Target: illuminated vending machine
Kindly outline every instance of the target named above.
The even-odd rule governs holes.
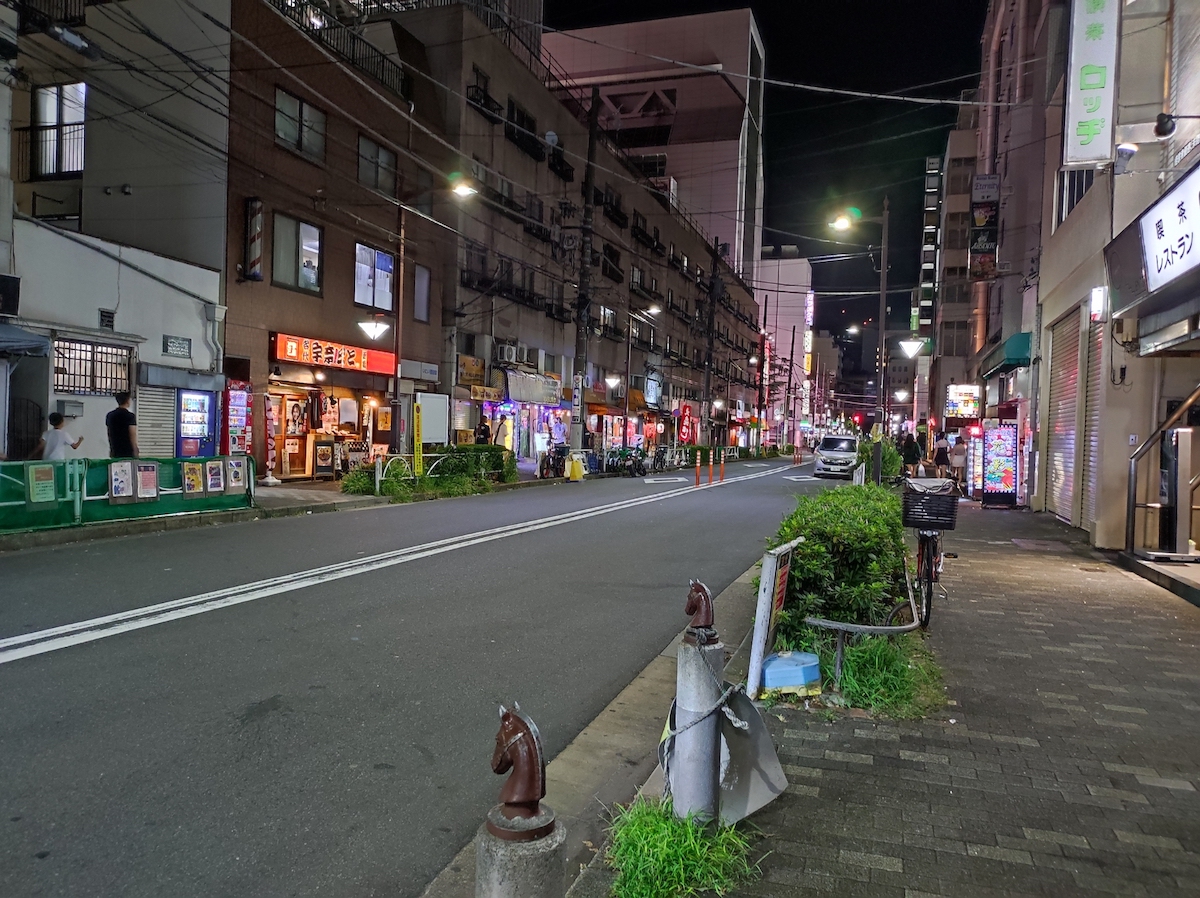
[[[223,409],[224,425],[222,429],[220,451],[222,455],[233,455],[250,454],[252,445],[252,400],[251,383],[242,381],[228,380],[223,395]]]
[[[211,457],[217,455],[217,394],[211,392],[186,390],[180,389],[178,393],[177,408],[177,457]]]
[[[985,427],[982,440],[983,460],[982,505],[1015,507],[1017,498],[1017,426],[1012,424],[999,424]]]

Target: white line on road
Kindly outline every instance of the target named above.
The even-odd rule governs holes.
[[[688,482],[689,478],[683,477],[649,477],[644,479],[644,482],[648,484],[665,483]]]
[[[785,480],[797,482],[810,482],[815,481],[819,478],[809,475],[794,475],[790,476],[783,476]]]
[[[0,664],[7,663],[124,633],[292,591],[374,571],[440,554],[648,504],[771,475],[775,469],[731,478],[724,482],[677,489],[444,539],[393,551],[266,579],[26,634],[0,639]]]

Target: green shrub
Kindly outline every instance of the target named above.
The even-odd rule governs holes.
[[[340,485],[342,493],[354,495],[375,495],[375,474],[373,466],[361,466],[353,469],[342,477]]]
[[[899,499],[889,490],[873,485],[844,487],[798,498],[796,509],[783,521],[775,539],[775,546],[802,536],[806,539],[793,552],[785,607],[800,619],[807,615],[854,623],[879,623],[893,604],[906,594],[903,570],[905,548]]]
[[[516,456],[515,453],[505,450],[503,456],[501,474],[501,481],[505,483],[513,483],[519,481],[519,475]]]
[[[886,438],[882,443],[882,477],[887,478],[894,478],[900,474],[902,467],[902,458],[899,451],[892,440]],[[868,479],[871,475],[873,462],[873,452],[874,442],[867,439],[859,442],[857,461],[861,464],[865,462]]]
[[[614,898],[673,898],[711,892],[724,896],[738,885],[756,879],[760,870],[748,860],[750,845],[748,837],[735,827],[714,825],[700,826],[690,819],[682,820],[676,817],[669,802],[653,802],[640,797],[627,807],[618,809],[612,824],[606,858],[618,875],[611,889]]]

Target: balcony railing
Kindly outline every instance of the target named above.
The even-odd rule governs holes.
[[[504,109],[502,104],[488,94],[486,90],[480,85],[468,85],[466,92],[467,102],[490,122],[496,124],[504,121]]]
[[[16,147],[15,173],[18,179],[24,181],[80,178],[84,167],[85,127],[82,123],[58,126],[32,126],[12,129],[17,136]]]
[[[546,157],[545,146],[539,138],[520,127],[512,121],[507,121],[505,127],[505,135],[507,139],[536,161],[543,161]]]
[[[38,33],[53,25],[61,25],[69,27],[78,27],[86,24],[86,7],[111,2],[111,0],[26,0],[17,5],[20,16],[20,34]]]
[[[566,162],[564,151],[561,147],[553,147],[550,152],[547,165],[550,170],[557,175],[565,182],[569,183],[573,181],[574,177],[574,170],[572,166]]]
[[[602,258],[600,267],[602,275],[618,283],[623,283],[625,278],[623,270],[617,265],[606,258]]]
[[[330,14],[328,7],[308,0],[269,0],[270,4],[317,43],[324,46],[404,99],[411,99],[412,79],[400,64]]]

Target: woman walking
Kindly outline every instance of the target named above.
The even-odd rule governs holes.
[[[947,439],[944,431],[939,431],[937,438],[934,444],[934,463],[936,467],[938,478],[945,478],[950,464],[949,450],[951,445]]]
[[[919,446],[910,432],[905,438],[901,451],[902,459],[909,477],[917,477],[917,469],[921,459],[921,452]]]

